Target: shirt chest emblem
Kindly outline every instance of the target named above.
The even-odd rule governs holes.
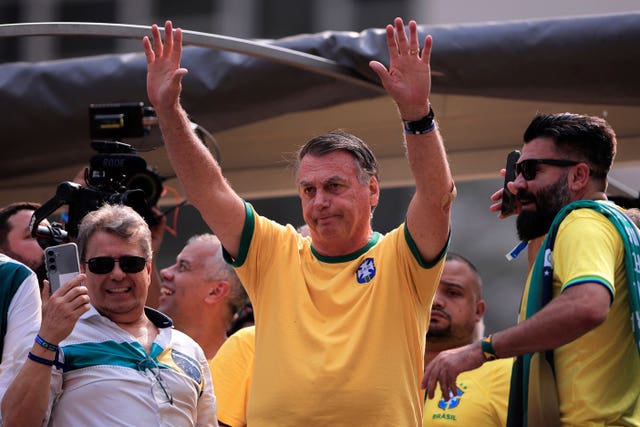
[[[373,258],[367,258],[362,261],[356,272],[356,276],[358,283],[363,284],[370,282],[374,278],[376,274],[376,267]]]

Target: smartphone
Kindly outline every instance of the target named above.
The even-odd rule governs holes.
[[[73,243],[66,243],[46,248],[44,252],[45,256],[45,265],[50,286],[51,294],[52,294],[63,285],[77,276],[80,272],[80,267],[77,244]]]
[[[515,195],[510,192],[507,187],[507,183],[515,180],[516,176],[515,166],[520,156],[520,150],[514,150],[508,154],[506,164],[506,173],[504,179],[503,191],[501,205],[501,215],[507,215],[512,213],[515,207]]]

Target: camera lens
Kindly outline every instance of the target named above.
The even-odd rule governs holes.
[[[150,207],[155,206],[162,192],[162,184],[160,178],[155,174],[149,171],[145,171],[144,173],[133,174],[129,179],[127,183],[127,189],[139,189],[143,191],[145,196],[145,199]]]

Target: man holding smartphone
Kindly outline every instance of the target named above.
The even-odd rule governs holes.
[[[3,425],[40,426],[48,421],[49,426],[157,425],[168,426],[187,425],[216,426],[215,401],[207,361],[201,348],[191,338],[172,328],[172,321],[162,313],[144,307],[151,278],[151,235],[145,220],[130,207],[105,205],[84,217],[79,228],[78,243],[83,273],[65,284],[53,295],[49,295],[49,285],[45,285],[42,325],[25,363],[6,393],[2,403]]]
[[[616,150],[616,136],[609,124],[601,118],[576,114],[564,113],[536,116],[525,131],[522,152],[515,168],[516,178],[507,187],[516,196],[517,232],[523,242],[544,239],[528,277],[522,301],[519,324],[461,348],[442,352],[426,368],[423,383],[430,398],[434,397],[438,382],[445,397],[457,392],[455,380],[460,372],[474,369],[495,359],[518,356],[513,369],[507,426],[535,426],[640,425],[640,332],[637,327],[640,316],[637,263],[640,258],[640,233],[623,211],[606,199],[607,178]],[[500,211],[502,190],[492,196],[491,211]]]

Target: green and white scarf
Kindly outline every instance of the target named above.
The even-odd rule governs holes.
[[[577,209],[592,209],[602,214],[611,221],[618,231],[624,244],[624,258],[628,288],[630,316],[634,338],[640,356],[640,232],[630,219],[610,202],[589,200],[580,200],[565,206],[556,216],[543,243],[534,263],[525,312],[525,320],[543,308],[552,299],[553,263],[553,249],[559,225],[570,212]],[[559,425],[557,394],[554,375],[553,350],[541,353],[527,354],[517,357],[512,372],[507,427],[547,426]],[[529,403],[535,401],[545,406],[543,413],[536,414],[528,410]],[[539,393],[528,393],[534,384]]]

